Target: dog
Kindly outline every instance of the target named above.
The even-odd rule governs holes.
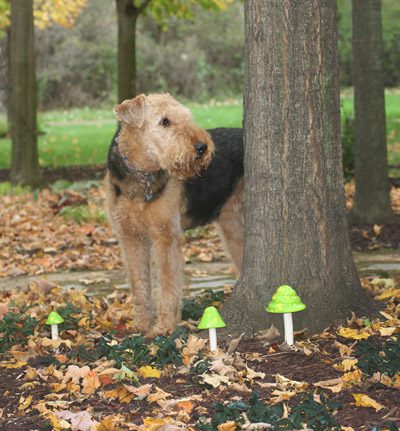
[[[135,329],[149,337],[171,333],[179,323],[183,284],[181,247],[183,230],[210,223],[216,222],[225,244],[239,273],[242,265],[243,253],[243,135],[242,129],[228,129],[222,128],[205,131],[194,123],[190,110],[168,94],[139,95],[116,106],[114,110],[119,126],[109,149],[105,182],[106,188],[106,210],[111,224],[120,244],[121,251],[133,294]],[[151,256],[155,257],[159,287],[156,321],[153,321],[153,313],[150,273]]]

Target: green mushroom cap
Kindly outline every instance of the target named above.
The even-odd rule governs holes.
[[[217,309],[213,306],[210,306],[205,309],[202,317],[198,325],[198,329],[199,329],[221,328],[226,326]]]
[[[303,310],[307,307],[301,300],[294,289],[287,285],[279,286],[265,310],[272,313],[290,313],[299,311]]]
[[[46,324],[49,325],[60,324],[64,322],[64,320],[56,311],[52,311],[49,315],[46,321]]]

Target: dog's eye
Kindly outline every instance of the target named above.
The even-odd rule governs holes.
[[[163,127],[167,127],[170,126],[171,122],[170,121],[167,117],[165,117],[160,121],[160,125],[165,126]]]

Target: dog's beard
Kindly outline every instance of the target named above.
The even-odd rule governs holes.
[[[179,179],[184,180],[190,178],[195,177],[201,174],[201,172],[207,169],[210,163],[212,158],[212,154],[207,154],[199,158],[194,154],[189,160],[180,160],[176,161],[171,165],[167,169],[170,175]]]

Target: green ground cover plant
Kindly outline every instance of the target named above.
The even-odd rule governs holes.
[[[51,111],[40,114],[39,119],[39,126],[42,133],[39,137],[39,156],[41,165],[55,167],[60,166],[94,164],[101,164],[105,162],[110,141],[115,131],[116,126],[111,107],[106,109],[73,109],[66,111]],[[204,128],[227,127],[242,127],[242,109],[241,98],[220,102],[210,102],[206,104],[188,104],[197,123]],[[386,94],[386,107],[389,154],[389,165],[395,165],[400,164],[400,106],[400,90],[388,90]],[[11,142],[9,137],[3,139],[0,134],[0,168],[9,168],[11,155]],[[353,101],[351,91],[346,89],[342,96],[342,120],[353,118]],[[0,124],[4,124],[4,118],[0,118]]]

